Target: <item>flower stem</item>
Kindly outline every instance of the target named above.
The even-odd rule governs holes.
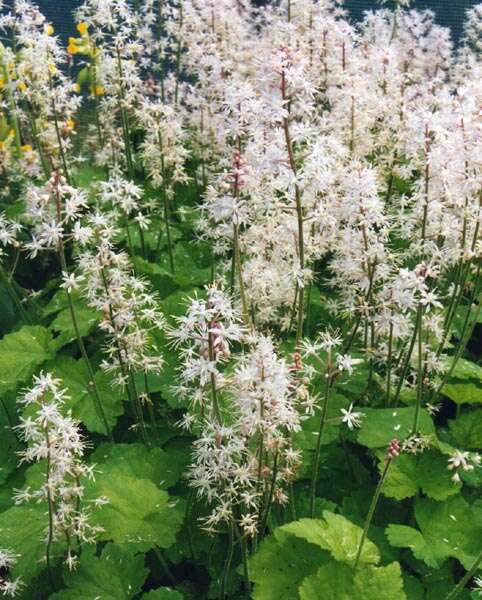
[[[216,381],[215,375],[212,371],[210,377],[211,381],[211,385],[213,406],[213,412],[216,419],[219,425],[221,425],[221,417],[218,403]],[[208,334],[208,344],[209,358],[210,362],[214,362],[214,354],[213,337],[211,331]]]
[[[234,532],[233,517],[232,517],[229,524],[229,542],[228,551],[224,565],[221,582],[220,593],[219,600],[224,600],[226,594],[226,590],[228,583],[229,574],[232,560],[234,549]]]
[[[298,255],[299,265],[302,278],[304,275],[305,262],[304,251],[304,236],[303,211],[301,201],[301,192],[297,183],[294,184],[295,196],[295,201],[298,229]],[[299,282],[298,305],[298,314],[296,334],[296,345],[298,348],[303,332],[304,310],[304,281]],[[289,126],[289,121],[288,117],[283,117],[283,126],[285,141],[287,149],[290,167],[296,179],[297,169],[293,149]],[[286,89],[286,79],[284,69],[281,74],[281,88],[282,98],[285,102],[287,98]]]
[[[385,466],[377,485],[375,492],[373,496],[365,522],[363,531],[358,548],[353,568],[354,571],[357,568],[368,532],[380,495],[384,483],[391,463],[393,459],[390,455],[386,459]]]
[[[94,373],[92,366],[84,345],[82,337],[80,334],[74,306],[71,294],[67,292],[67,297],[71,319],[77,342],[80,352],[88,371],[89,377],[89,391],[94,401],[94,405],[97,413],[104,425],[107,436],[113,441],[112,431],[109,426],[103,406],[95,380]],[[68,272],[65,253],[64,243],[62,238],[59,239],[58,250],[61,268],[63,274]],[[61,223],[61,202],[57,188],[56,194],[57,220]]]
[[[412,430],[412,434],[415,434],[418,430],[419,420],[422,401],[423,391],[424,368],[423,365],[423,307],[420,303],[419,308],[420,314],[417,320],[418,322],[418,358],[417,381],[417,392],[415,408],[414,421]]]
[[[314,515],[317,481],[319,468],[320,456],[322,437],[326,421],[327,410],[329,401],[329,396],[331,385],[331,376],[327,372],[325,375],[325,390],[324,399],[321,411],[319,427],[318,432],[317,443],[315,451],[315,458],[312,475],[310,499],[310,517],[314,519]]]
[[[153,549],[156,556],[172,586],[175,587],[177,584],[176,580],[170,568],[159,547],[156,544]]]
[[[278,450],[276,450],[274,456],[271,483],[264,514],[260,528],[260,532],[261,538],[263,537],[265,532],[270,512],[275,488],[278,470]]]
[[[250,319],[246,297],[243,279],[242,270],[242,266],[240,249],[239,244],[239,226],[235,223],[233,226],[233,240],[235,264],[235,269],[237,274],[239,290],[241,299],[242,310],[245,324],[248,328],[250,325]]]
[[[470,568],[464,576],[446,597],[446,600],[454,600],[463,590],[470,579],[472,578],[482,561],[482,550]]]
[[[47,449],[46,464],[46,488],[48,508],[48,514],[49,524],[46,548],[46,555],[45,555],[49,580],[50,584],[53,590],[53,577],[51,563],[51,549],[53,541],[54,530],[53,511],[53,501],[51,493],[50,482],[51,457],[50,450],[50,440],[48,427],[46,427],[45,432]]]

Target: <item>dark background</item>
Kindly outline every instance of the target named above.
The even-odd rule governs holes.
[[[419,9],[430,9],[434,11],[438,23],[451,29],[453,41],[457,42],[461,34],[465,11],[479,2],[481,0],[412,0],[412,7]],[[37,0],[37,4],[46,16],[53,24],[58,34],[65,38],[71,35],[76,35],[71,14],[73,10],[81,4],[83,0]],[[377,8],[381,5],[374,0],[345,0],[345,6],[349,11],[353,20],[359,20],[364,11]],[[13,0],[6,0],[6,6],[10,4]],[[264,0],[255,0],[258,4],[262,4]]]

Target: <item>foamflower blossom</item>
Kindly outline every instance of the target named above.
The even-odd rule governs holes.
[[[77,560],[77,552],[72,544],[75,539],[85,543],[93,543],[102,529],[91,523],[91,515],[97,504],[97,500],[84,501],[84,481],[95,479],[93,468],[82,461],[87,446],[79,430],[79,425],[65,408],[65,403],[68,398],[61,381],[48,372],[33,377],[33,385],[20,396],[18,403],[25,408],[26,416],[22,416],[17,429],[27,448],[18,452],[21,462],[26,464],[45,461],[48,466],[41,482],[16,491],[14,497],[15,504],[21,504],[34,501],[45,504],[51,519],[46,521],[45,536],[47,550],[46,559],[50,561],[50,554],[53,542],[63,539],[67,540],[66,554],[64,560],[70,570],[75,567]],[[104,501],[100,497],[99,504]]]
[[[348,409],[340,409],[343,415],[341,421],[347,425],[350,430],[361,427],[363,417],[366,416],[361,412],[353,411],[353,404],[351,403]]]

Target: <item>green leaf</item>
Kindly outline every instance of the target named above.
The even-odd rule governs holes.
[[[0,411],[0,428],[1,432],[0,441],[0,484],[3,484],[7,478],[16,468],[18,460],[17,452],[19,448],[17,440],[13,429],[12,424],[16,408],[15,406],[16,402],[15,394],[10,392],[5,394],[1,400]]]
[[[315,572],[318,567],[328,559],[328,554],[315,545],[302,538],[286,531],[285,526],[276,529],[271,535],[262,541],[257,552],[250,560],[250,576],[255,585],[253,593],[253,600],[279,600],[283,598],[294,600],[299,599],[298,588],[305,577]]]
[[[351,401],[341,394],[332,394],[329,399],[326,423],[321,441],[322,445],[328,444],[338,439],[342,413],[340,412],[341,408],[347,408]],[[293,435],[293,438],[296,446],[305,450],[314,450],[317,444],[320,421],[320,417],[318,413],[316,415],[307,419],[302,422],[302,429]]]
[[[335,389],[340,392],[351,397],[356,404],[366,391],[368,383],[369,368],[365,359],[361,363],[356,365],[352,374],[342,373],[340,377],[336,379],[335,385]],[[356,358],[363,358],[360,356],[356,356]],[[366,412],[364,408],[362,412]]]
[[[403,581],[401,577],[400,567],[398,563],[392,563],[384,567],[367,566],[354,572],[349,566],[340,563],[330,562],[319,569],[315,574],[308,577],[304,580],[300,588],[299,593],[301,600],[380,600],[383,596],[383,600],[406,600],[406,596],[403,590]]]
[[[148,592],[142,596],[142,600],[183,600],[184,596],[179,592],[166,587],[162,587],[157,589]]]
[[[353,565],[362,535],[362,529],[341,515],[324,510],[322,519],[303,519],[290,523],[282,528],[287,532],[307,540],[325,550],[329,551],[335,560]],[[379,561],[380,557],[377,547],[366,538],[360,559],[361,564],[373,564]]]
[[[195,297],[200,298],[204,298],[206,294],[198,288],[192,287],[187,289],[178,290],[172,293],[163,300],[162,303],[163,312],[169,320],[173,320],[172,317],[184,315],[189,304],[189,299]]]
[[[435,450],[430,450],[424,452],[417,460],[417,481],[423,493],[430,498],[435,500],[442,501],[459,492],[460,486],[454,483],[451,478],[452,474],[447,468],[447,457]]]
[[[403,581],[403,586],[408,600],[425,600],[425,592],[424,587],[420,581],[415,577],[406,573],[402,573]]]
[[[89,431],[104,434],[105,430],[103,421],[97,412],[94,399],[89,391],[90,379],[87,367],[82,359],[76,360],[67,356],[60,356],[54,361],[45,365],[54,375],[62,380],[64,386],[68,391],[69,400],[65,404],[66,408],[71,409],[74,417],[85,424]],[[93,375],[103,407],[105,415],[110,427],[114,427],[118,418],[124,412],[122,391],[117,386],[113,386],[109,375],[100,370]]]
[[[475,318],[477,323],[482,323],[482,315],[479,309],[478,304],[475,303],[469,306],[461,306],[456,310],[455,315],[452,326],[459,340],[462,334],[467,316],[467,314],[470,310],[469,323],[473,323]]]
[[[9,289],[3,281],[0,281],[0,313],[2,316],[0,323],[0,335],[3,335],[12,329],[19,317],[17,308],[9,292]]]
[[[170,499],[166,491],[158,489],[155,484],[147,479],[141,479],[123,475],[117,472],[115,468],[110,472],[107,463],[100,474],[96,476],[96,482],[89,485],[88,497],[92,498],[103,496],[108,500],[108,504],[104,505],[95,512],[93,521],[105,529],[100,535],[99,540],[112,541],[140,551],[146,551],[157,545],[163,548],[168,548],[174,541],[184,517],[184,503],[177,499]]]
[[[8,548],[18,555],[18,559],[10,571],[13,578],[20,577],[26,583],[39,574],[45,567],[45,534],[48,524],[48,516],[44,505],[28,505],[14,506],[0,514],[0,548]]]
[[[462,358],[458,359],[455,367],[452,372],[452,377],[460,379],[467,379],[467,378],[476,380],[482,383],[482,366],[479,365],[471,361]],[[452,363],[449,359],[449,365]]]
[[[49,331],[45,327],[28,325],[15,332],[6,335],[0,342],[0,393],[10,390],[15,389],[17,385],[25,383],[34,373],[37,368],[48,359],[53,358],[52,337]]]
[[[155,342],[165,362],[164,363],[161,373],[155,376],[149,383],[150,391],[160,391],[163,399],[173,408],[181,408],[187,406],[187,400],[181,397],[173,388],[178,379],[179,359],[177,352],[170,349],[168,345],[168,341],[164,332],[160,332],[155,334]]]
[[[187,242],[179,242],[174,247],[174,257],[175,271],[173,278],[179,287],[188,288],[194,285],[202,285],[210,281],[211,268],[205,264],[206,262],[200,254],[197,243]],[[169,255],[165,251],[160,257],[160,265],[169,271]]]
[[[387,474],[382,490],[383,495],[399,500],[416,495],[420,489],[428,496],[437,500],[444,500],[450,496],[458,493],[460,486],[451,481],[451,474],[447,467],[447,457],[435,450],[426,450],[423,454],[416,456],[403,454],[393,461]],[[385,462],[382,455],[378,466],[380,473],[383,469]]]
[[[175,484],[181,478],[185,465],[185,459],[179,452],[171,451],[167,452],[159,448],[148,449],[144,444],[101,444],[89,459],[94,464],[99,465],[99,470],[120,476],[136,477],[144,479],[148,479],[161,488],[168,488]]]
[[[447,384],[442,388],[441,393],[449,398],[457,404],[475,404],[482,403],[482,386],[471,380],[462,380],[454,378],[451,378]]]
[[[106,172],[104,168],[90,164],[83,164],[76,169],[74,174],[75,184],[77,187],[86,188],[90,188],[93,182],[102,181],[106,179]]]
[[[405,407],[401,408],[388,409],[376,408],[364,408],[363,412],[365,416],[357,438],[359,443],[369,448],[384,448],[388,446],[389,442],[393,439],[403,440],[411,433],[413,426],[415,409],[411,407]],[[431,417],[424,411],[420,412],[419,427],[419,432],[428,435],[435,435],[435,430]]]
[[[160,218],[152,217],[150,226],[148,230],[143,232],[144,243],[144,247],[152,251],[156,250],[158,242],[159,232],[161,232],[161,237],[159,246],[159,250],[162,250],[167,247],[167,237],[164,223]],[[130,227],[130,237],[133,247],[138,249],[142,248],[142,243],[139,228],[134,222]],[[171,243],[176,243],[183,235],[179,229],[171,224],[170,231]],[[120,237],[127,242],[127,234],[125,230],[120,231]]]
[[[443,394],[458,404],[475,404],[482,403],[482,367],[471,361],[463,359],[459,359],[456,364],[448,381],[441,390]],[[451,365],[451,359],[447,359],[448,365]]]
[[[410,548],[417,559],[422,560],[430,567],[437,568],[440,566],[439,560],[432,550],[430,544],[427,543],[420,531],[409,526],[392,524],[386,529],[386,534],[392,546],[402,548]]]
[[[138,273],[146,276],[155,290],[156,290],[161,298],[165,298],[179,287],[179,284],[175,281],[174,277],[169,270],[164,267],[154,263],[151,263],[136,255],[133,260],[135,268]]]
[[[124,549],[109,543],[104,548],[100,557],[95,557],[95,548],[85,547],[82,552],[79,567],[74,571],[65,573],[64,581],[68,589],[56,593],[51,596],[51,600],[91,600],[95,598],[102,600],[129,600],[139,593],[148,573],[148,569],[144,567],[144,555],[135,556]]]
[[[392,461],[382,488],[382,492],[384,496],[400,500],[414,496],[418,491],[416,462],[412,456],[405,454],[401,454],[396,460]],[[378,464],[379,471],[382,472],[385,466],[384,454],[382,452],[380,456],[381,459]]]
[[[73,325],[70,308],[67,308],[60,311],[49,326],[54,331],[62,333],[56,340],[57,349],[68,343],[76,339],[76,333]],[[81,303],[77,303],[75,307],[75,316],[80,336],[85,337],[93,330],[101,318],[98,312]]]
[[[465,412],[458,416],[456,420],[449,420],[449,430],[456,443],[459,447],[471,449],[478,449],[482,448],[482,408]]]
[[[400,525],[390,525],[386,531],[391,544],[398,547],[407,547],[411,548],[416,558],[421,558],[429,567],[440,567],[444,560],[450,557],[457,558],[465,568],[469,569],[480,549],[480,539],[482,539],[482,504],[471,505],[458,495],[449,498],[443,502],[439,502],[429,499],[417,499],[415,506],[415,515],[420,531]]]

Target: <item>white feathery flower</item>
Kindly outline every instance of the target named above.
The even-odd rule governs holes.
[[[343,417],[342,417],[341,421],[347,425],[350,430],[361,427],[362,421],[365,415],[361,412],[353,411],[353,403],[351,403],[348,410],[344,409],[340,409],[342,413]]]

